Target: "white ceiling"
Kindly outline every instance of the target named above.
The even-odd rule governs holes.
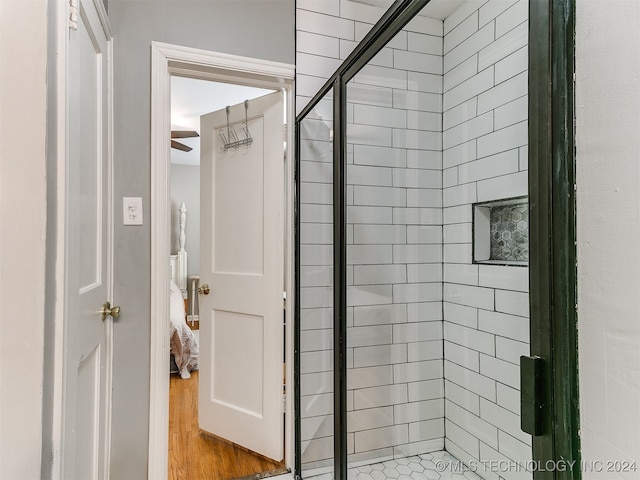
[[[171,76],[171,130],[200,130],[200,116],[204,114],[222,109],[229,105],[233,105],[273,92],[269,90],[217,82],[182,77]],[[193,148],[191,152],[185,152],[171,148],[171,164],[199,165],[200,161],[199,137],[176,140]]]
[[[423,9],[420,15],[436,18],[443,20],[445,19],[461,6],[466,0],[431,0]],[[394,3],[394,0],[349,0],[355,2],[362,3],[379,7],[386,9]]]

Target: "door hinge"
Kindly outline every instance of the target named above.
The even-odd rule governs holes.
[[[69,22],[69,28],[74,31],[77,31],[78,27],[78,0],[69,0],[70,5]]]
[[[288,136],[287,132],[288,130],[286,122],[283,126],[283,141],[286,142],[287,142]]]
[[[521,430],[534,436],[538,436],[543,434],[545,416],[548,410],[545,401],[544,362],[543,358],[536,356],[520,356],[520,363],[521,403]]]
[[[283,412],[286,412],[287,408],[287,395],[285,391],[283,394]]]

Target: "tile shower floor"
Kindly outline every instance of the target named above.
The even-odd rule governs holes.
[[[350,468],[348,472],[348,480],[470,480],[483,480],[478,475],[465,468],[461,461],[445,451],[440,451],[390,460],[378,463]],[[315,477],[310,480],[333,480],[333,474],[325,474]]]

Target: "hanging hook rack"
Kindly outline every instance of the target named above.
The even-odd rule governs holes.
[[[230,112],[230,106],[226,107],[227,124],[226,125],[226,135],[224,129],[219,129],[219,137],[221,145],[220,149],[223,153],[231,149],[238,150],[242,145],[247,147],[254,141],[248,129],[248,100],[244,100],[245,113],[245,119],[241,126],[242,133],[245,138],[240,139],[237,134],[233,125],[231,125],[229,120]]]

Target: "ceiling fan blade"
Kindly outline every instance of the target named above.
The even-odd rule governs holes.
[[[199,136],[198,132],[191,130],[172,130],[171,133],[171,138],[184,138],[199,137]]]
[[[188,152],[192,150],[192,149],[193,148],[173,140],[171,140],[171,147],[183,151]]]

